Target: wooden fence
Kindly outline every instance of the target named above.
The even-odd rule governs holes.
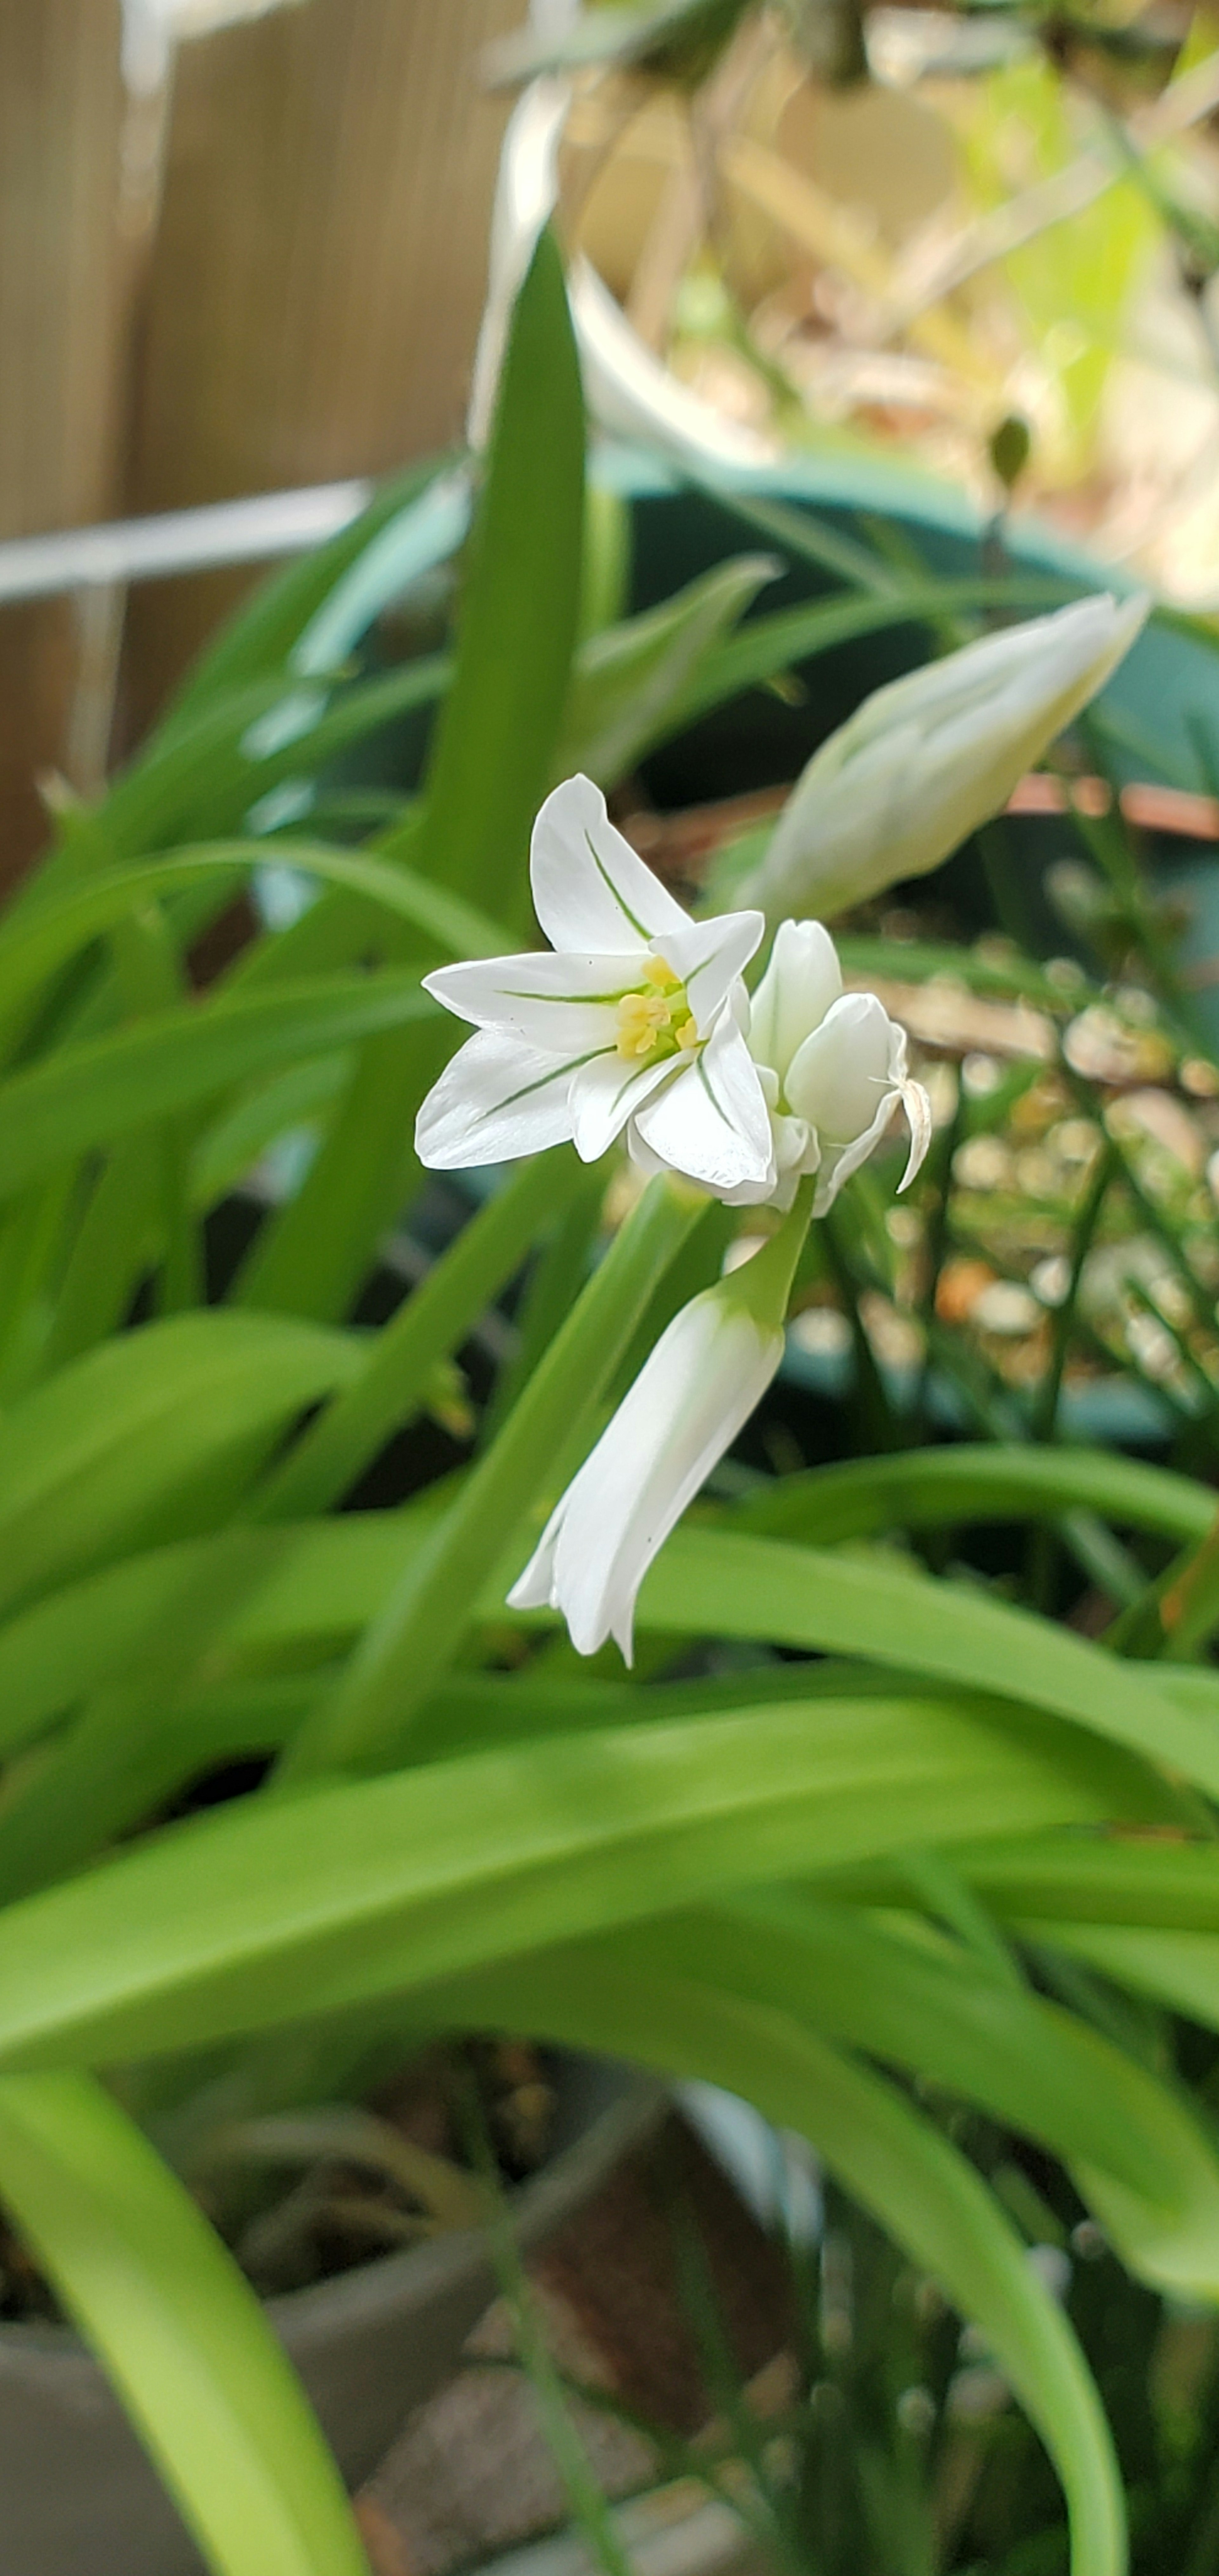
[[[121,72],[121,0],[24,0],[0,14],[0,538],[387,469],[457,434],[485,280],[486,234],[505,105],[484,93],[477,68],[484,45],[522,18],[522,0],[301,0],[182,44],[162,98],[129,96]],[[95,595],[82,612],[60,600],[0,610],[0,884],[11,883],[46,836],[38,777],[56,769],[87,791],[110,753],[138,739],[177,673],[250,576],[225,572],[153,584],[122,601]]]

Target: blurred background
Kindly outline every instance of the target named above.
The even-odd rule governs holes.
[[[628,364],[648,360],[692,407],[682,417],[729,461],[763,462],[794,450],[898,455],[947,478],[986,516],[1012,501],[1195,608],[1219,607],[1219,311],[1211,291],[1219,233],[1219,23],[1176,0],[1103,0],[1084,9],[989,0],[956,11],[810,0],[763,8],[706,0],[690,33],[623,61],[604,37],[576,69],[563,105],[562,212],[568,245],[586,254],[629,324]],[[552,4],[524,36],[514,0],[25,0],[0,27],[0,540],[382,472],[459,437],[484,291],[497,161],[514,96],[570,13]],[[84,793],[146,729],[176,675],[252,574],[229,569],[0,607],[0,873],[10,881],[45,836],[38,778],[53,772]]]

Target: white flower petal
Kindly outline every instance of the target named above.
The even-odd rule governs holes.
[[[415,1140],[418,1157],[428,1168],[455,1169],[515,1159],[569,1139],[572,1131],[569,1099],[575,1063],[523,1047],[514,1036],[481,1029],[458,1051],[422,1105],[417,1119]]]
[[[783,1348],[783,1332],[763,1326],[719,1288],[696,1298],[668,1326],[611,1422],[552,1515],[538,1548],[508,1599],[515,1608],[548,1604],[562,1611],[578,1651],[592,1654],[612,1633],[628,1663],[632,1660],[634,1604],[642,1578],[681,1514],[741,1428],[775,1373]]]
[[[569,953],[532,952],[442,967],[424,978],[425,989],[456,1015],[479,1026],[503,1027],[543,1051],[568,1056],[615,1044],[617,997],[639,984],[639,958]]]
[[[626,1061],[615,1051],[600,1054],[577,1070],[571,1088],[571,1137],[582,1160],[590,1163],[598,1159],[618,1136],[634,1112],[673,1073],[674,1057],[644,1067]]]
[[[899,1193],[905,1190],[914,1179],[926,1156],[932,1139],[933,1121],[930,1095],[923,1084],[907,1076],[899,1086],[899,1095],[910,1129],[910,1146],[906,1167],[899,1185]]]
[[[681,930],[655,943],[684,985],[700,1038],[708,1036],[719,1013],[759,945],[766,926],[761,912],[745,912],[713,917],[701,922],[687,922]]]
[[[635,1112],[635,1124],[643,1141],[661,1161],[719,1196],[748,1184],[764,1190],[774,1182],[770,1118],[756,1068],[733,1017],[726,1010],[709,1040],[652,1100]]]
[[[535,822],[531,844],[530,871],[534,905],[541,928],[556,950],[628,954],[689,926],[689,918],[608,819],[604,796],[589,778],[579,775],[562,783],[546,799]]]
[[[874,1116],[868,1127],[845,1146],[826,1145],[812,1211],[818,1219],[828,1211],[845,1183],[868,1159],[885,1134],[900,1096],[896,1088],[883,1091]]]
[[[773,1068],[782,1087],[793,1056],[806,1037],[818,1027],[843,990],[841,969],[832,937],[820,922],[787,920],[778,926],[768,966],[752,998],[749,1038],[754,1059]]]
[[[870,1128],[882,1094],[892,1090],[891,1062],[893,1025],[877,996],[866,993],[845,994],[798,1049],[787,1071],[786,1092],[790,1109],[817,1129],[823,1145],[848,1145]]]

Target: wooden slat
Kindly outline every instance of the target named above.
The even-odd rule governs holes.
[[[151,275],[128,507],[142,512],[386,468],[447,442],[458,430],[485,279],[487,226],[506,104],[483,93],[477,66],[485,42],[520,18],[520,0],[310,0],[186,45],[179,55],[159,231]],[[155,588],[131,603],[126,724],[138,735],[167,684],[247,577],[227,575]]]
[[[123,317],[126,259],[117,223],[124,102],[120,71],[120,0],[11,0],[0,19],[0,538],[104,518],[113,510],[124,346]],[[0,613],[0,887],[13,881],[46,834],[35,782],[39,772],[66,762],[77,645],[72,609],[49,602]]]

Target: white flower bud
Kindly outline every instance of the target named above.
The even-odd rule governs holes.
[[[906,1036],[873,993],[844,993],[840,965],[832,939],[820,922],[787,920],[778,925],[768,965],[754,996],[746,1036],[757,1070],[771,1124],[771,1170],[764,1183],[749,1181],[721,1193],[730,1204],[791,1206],[801,1176],[819,1175],[813,1215],[824,1215],[844,1183],[880,1142],[900,1101],[909,1123],[911,1145],[902,1188],[916,1175],[932,1136],[930,1104],[925,1088],[908,1074]]]
[[[734,899],[759,906],[772,918],[785,913],[833,915],[898,881],[929,872],[1006,803],[1021,776],[1101,688],[1133,642],[1149,612],[1147,598],[1121,600],[1102,594],[986,637],[877,690],[815,753],[793,791],[759,867]]]

